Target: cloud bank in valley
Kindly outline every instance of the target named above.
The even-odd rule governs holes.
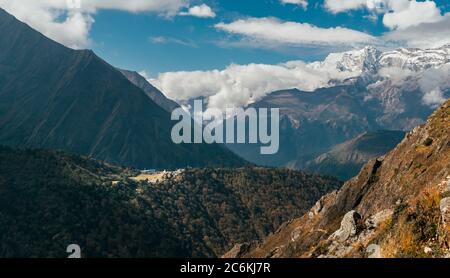
[[[335,68],[319,67],[315,67],[302,61],[291,61],[291,62],[274,65],[260,64],[237,65],[233,64],[222,70],[200,71],[191,71],[169,72],[160,74],[156,79],[148,80],[154,85],[160,89],[170,98],[179,101],[188,100],[194,98],[207,97],[209,108],[216,108],[223,109],[229,107],[242,107],[260,99],[270,92],[281,89],[296,88],[307,91],[311,91],[317,88],[326,86],[331,79],[343,79],[358,75],[358,72],[340,72]]]

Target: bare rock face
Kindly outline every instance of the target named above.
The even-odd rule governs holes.
[[[334,190],[321,198],[320,200],[316,202],[316,204],[312,207],[308,213],[308,218],[311,220],[318,216],[319,215],[324,213],[329,205],[331,203],[335,202],[335,200],[338,194],[338,191]]]
[[[244,244],[236,244],[232,249],[222,256],[222,258],[239,258],[245,253],[249,250],[251,245],[247,243],[242,243]]]
[[[313,206],[308,214],[309,219],[313,219],[314,217],[320,213],[323,207],[323,198],[322,198]]]
[[[387,210],[383,210],[367,219],[365,222],[365,227],[368,229],[374,229],[378,228],[381,223],[385,221],[386,221],[392,217],[394,211],[391,209],[385,209]]]
[[[333,233],[332,238],[340,242],[344,242],[351,237],[356,235],[357,231],[357,221],[362,218],[361,217],[356,211],[352,210],[346,214],[345,215],[342,220],[340,229],[339,229]]]
[[[282,258],[285,246],[283,245],[281,246],[275,247],[275,248],[271,250],[267,255],[266,253],[266,258]]]
[[[371,244],[367,247],[366,251],[369,255],[368,258],[382,258],[381,251],[381,247],[379,245],[375,244]]]
[[[450,192],[450,175],[446,177],[446,179],[441,182],[438,186],[442,194],[445,194]]]
[[[294,230],[291,234],[291,241],[294,242],[298,240],[300,238],[301,234],[301,229],[298,229]]]
[[[447,226],[450,225],[450,197],[446,198],[443,198],[440,203],[440,208],[443,224]]]

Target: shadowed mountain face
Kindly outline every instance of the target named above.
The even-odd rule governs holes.
[[[319,156],[313,160],[306,163],[305,169],[309,171],[330,175],[334,176],[342,180],[347,180],[357,175],[364,164],[374,157],[378,157],[384,155],[394,148],[397,144],[401,142],[404,137],[405,133],[401,131],[377,131],[379,132],[365,133],[356,138],[334,147],[328,152]]]
[[[75,243],[81,246],[83,257],[215,257],[221,255],[236,243],[261,239],[278,228],[284,221],[301,215],[324,194],[339,187],[341,183],[335,179],[283,169],[244,168],[234,169],[190,169],[183,172],[170,173],[160,176],[158,181],[152,183],[133,179],[139,172],[109,165],[95,160],[54,151],[36,150],[16,150],[0,146],[0,257],[67,257],[66,246]]]
[[[165,110],[170,113],[176,108],[180,107],[176,102],[169,99],[161,92],[147,81],[145,78],[138,73],[133,71],[123,70],[119,70],[127,79],[139,88],[143,90],[153,101]]]
[[[275,155],[266,156],[259,153],[260,146],[256,144],[233,144],[227,145],[230,149],[239,154],[244,158],[256,164],[268,166],[284,166],[297,169],[306,169],[310,168],[324,173],[329,173],[325,168],[316,168],[311,166],[316,161],[320,161],[329,152],[333,152],[335,147],[339,145],[354,139],[367,132],[372,133],[378,130],[396,130],[407,131],[424,121],[432,113],[433,108],[422,102],[423,92],[416,86],[409,84],[400,87],[394,86],[388,81],[380,82],[375,86],[367,86],[371,81],[360,79],[349,81],[349,84],[320,89],[313,92],[305,92],[294,89],[274,92],[257,102],[250,107],[263,108],[280,108],[280,151]],[[351,174],[355,174],[360,170],[351,166],[348,170],[344,169],[343,177],[348,178]],[[371,140],[372,147],[386,146],[383,141],[377,142]],[[398,136],[394,134],[384,134],[384,136],[394,135],[389,141],[398,141]],[[337,163],[336,168],[346,167]],[[371,159],[376,156],[366,156]],[[392,148],[396,145],[389,144]],[[450,96],[450,92],[444,93]],[[388,139],[384,137],[379,140]]]
[[[268,166],[284,166],[301,165],[317,156],[330,150],[332,146],[342,143],[363,133],[368,129],[369,120],[365,115],[360,103],[353,95],[356,91],[341,85],[341,87],[319,90],[313,93],[307,93],[296,90],[288,90],[273,93],[250,107],[259,108],[280,108],[280,149],[277,154],[269,156],[260,155],[258,145],[247,144],[243,145],[232,144],[228,145],[234,152],[239,153],[249,161]],[[356,117],[354,115],[363,115]]]
[[[242,165],[242,160],[227,150],[217,145],[177,145],[172,143],[170,132],[175,122],[170,121],[170,114],[156,104],[139,88],[134,85],[117,70],[99,58],[91,50],[74,51],[50,40],[0,9],[0,144],[23,147],[60,149],[97,158],[118,164],[142,168],[169,168],[173,167],[222,165],[229,166]]]

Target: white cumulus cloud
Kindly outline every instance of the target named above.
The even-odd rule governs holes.
[[[187,12],[180,12],[179,15],[184,16],[191,16],[203,18],[212,18],[216,17],[216,15],[214,11],[208,5],[204,4],[196,6],[194,6],[189,8]]]
[[[387,1],[385,0],[326,0],[325,3],[325,7],[330,11],[334,13],[347,12],[345,11],[366,8],[372,10],[377,9],[381,9],[385,3]]]
[[[404,5],[400,5],[396,10],[395,8],[390,12],[386,13],[383,18],[383,24],[391,29],[405,29],[412,26],[417,26],[423,23],[431,23],[440,21],[442,18],[440,10],[436,5],[434,1],[419,2],[413,1],[401,1],[399,2],[404,2]]]
[[[450,42],[450,13],[442,14],[434,1],[398,0],[326,0],[326,7],[333,12],[338,12],[364,8],[372,11],[373,18],[377,19],[382,15],[384,25],[392,30],[381,35],[376,36],[357,30],[341,27],[322,28],[308,23],[285,21],[272,17],[254,18],[244,18],[229,22],[222,22],[215,25],[215,29],[234,35],[227,38],[223,44],[234,47],[274,48],[281,47],[322,47],[335,49],[340,48],[353,48],[365,45],[371,45],[390,48],[395,47],[414,47],[427,48],[436,47]]]
[[[105,9],[113,9],[122,10],[130,12],[155,12],[167,15],[175,15],[182,8],[188,6],[188,0],[129,0],[125,1],[121,0],[38,0],[0,0],[0,7],[50,38],[72,48],[82,48],[89,45],[89,33],[94,20],[93,16],[98,10]]]
[[[301,23],[288,21],[284,21],[274,18],[249,18],[245,19],[240,19],[230,23],[219,23],[215,25],[216,29],[224,31],[229,33],[243,36],[250,39],[269,43],[297,45],[330,45],[343,44],[347,45],[360,44],[367,44],[374,41],[374,37],[368,34],[354,30],[342,27],[322,28],[306,23]]]
[[[450,13],[445,14],[440,21],[429,23],[423,23],[419,25],[401,29],[394,30],[384,34],[382,39],[388,43],[393,42],[397,45],[404,46],[422,48],[429,48],[438,47],[450,43]]]
[[[434,1],[428,0],[424,1],[410,0],[325,0],[325,7],[331,12],[336,13],[359,9],[366,9],[374,13],[383,14],[383,24],[390,29],[404,29],[412,26],[416,26],[425,23],[437,22],[442,20],[441,12]]]
[[[308,7],[308,1],[306,0],[280,0],[282,4],[289,4],[298,5],[305,9]]]

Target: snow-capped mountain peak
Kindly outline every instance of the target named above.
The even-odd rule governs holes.
[[[431,49],[403,48],[391,51],[386,52],[381,55],[380,62],[381,67],[395,67],[408,70],[415,71],[419,71],[431,68],[436,68],[450,62],[450,45],[445,45],[438,48]]]
[[[378,62],[382,52],[375,48],[371,46],[367,46],[362,49],[339,53],[332,53],[328,55],[326,59],[322,62],[316,62],[311,64],[312,67],[316,69],[334,69],[340,72],[349,72],[357,74],[360,74],[364,72],[376,72],[379,66]]]
[[[330,53],[324,61],[311,63],[310,66],[315,69],[324,71],[329,70],[336,70],[339,72],[345,72],[357,75],[365,73],[371,74],[375,74],[382,68],[389,68],[393,67],[416,72],[419,71],[439,67],[450,62],[450,44],[437,48],[429,49],[407,48],[402,48],[390,51],[383,52],[372,46],[367,46],[362,49],[339,53]]]

